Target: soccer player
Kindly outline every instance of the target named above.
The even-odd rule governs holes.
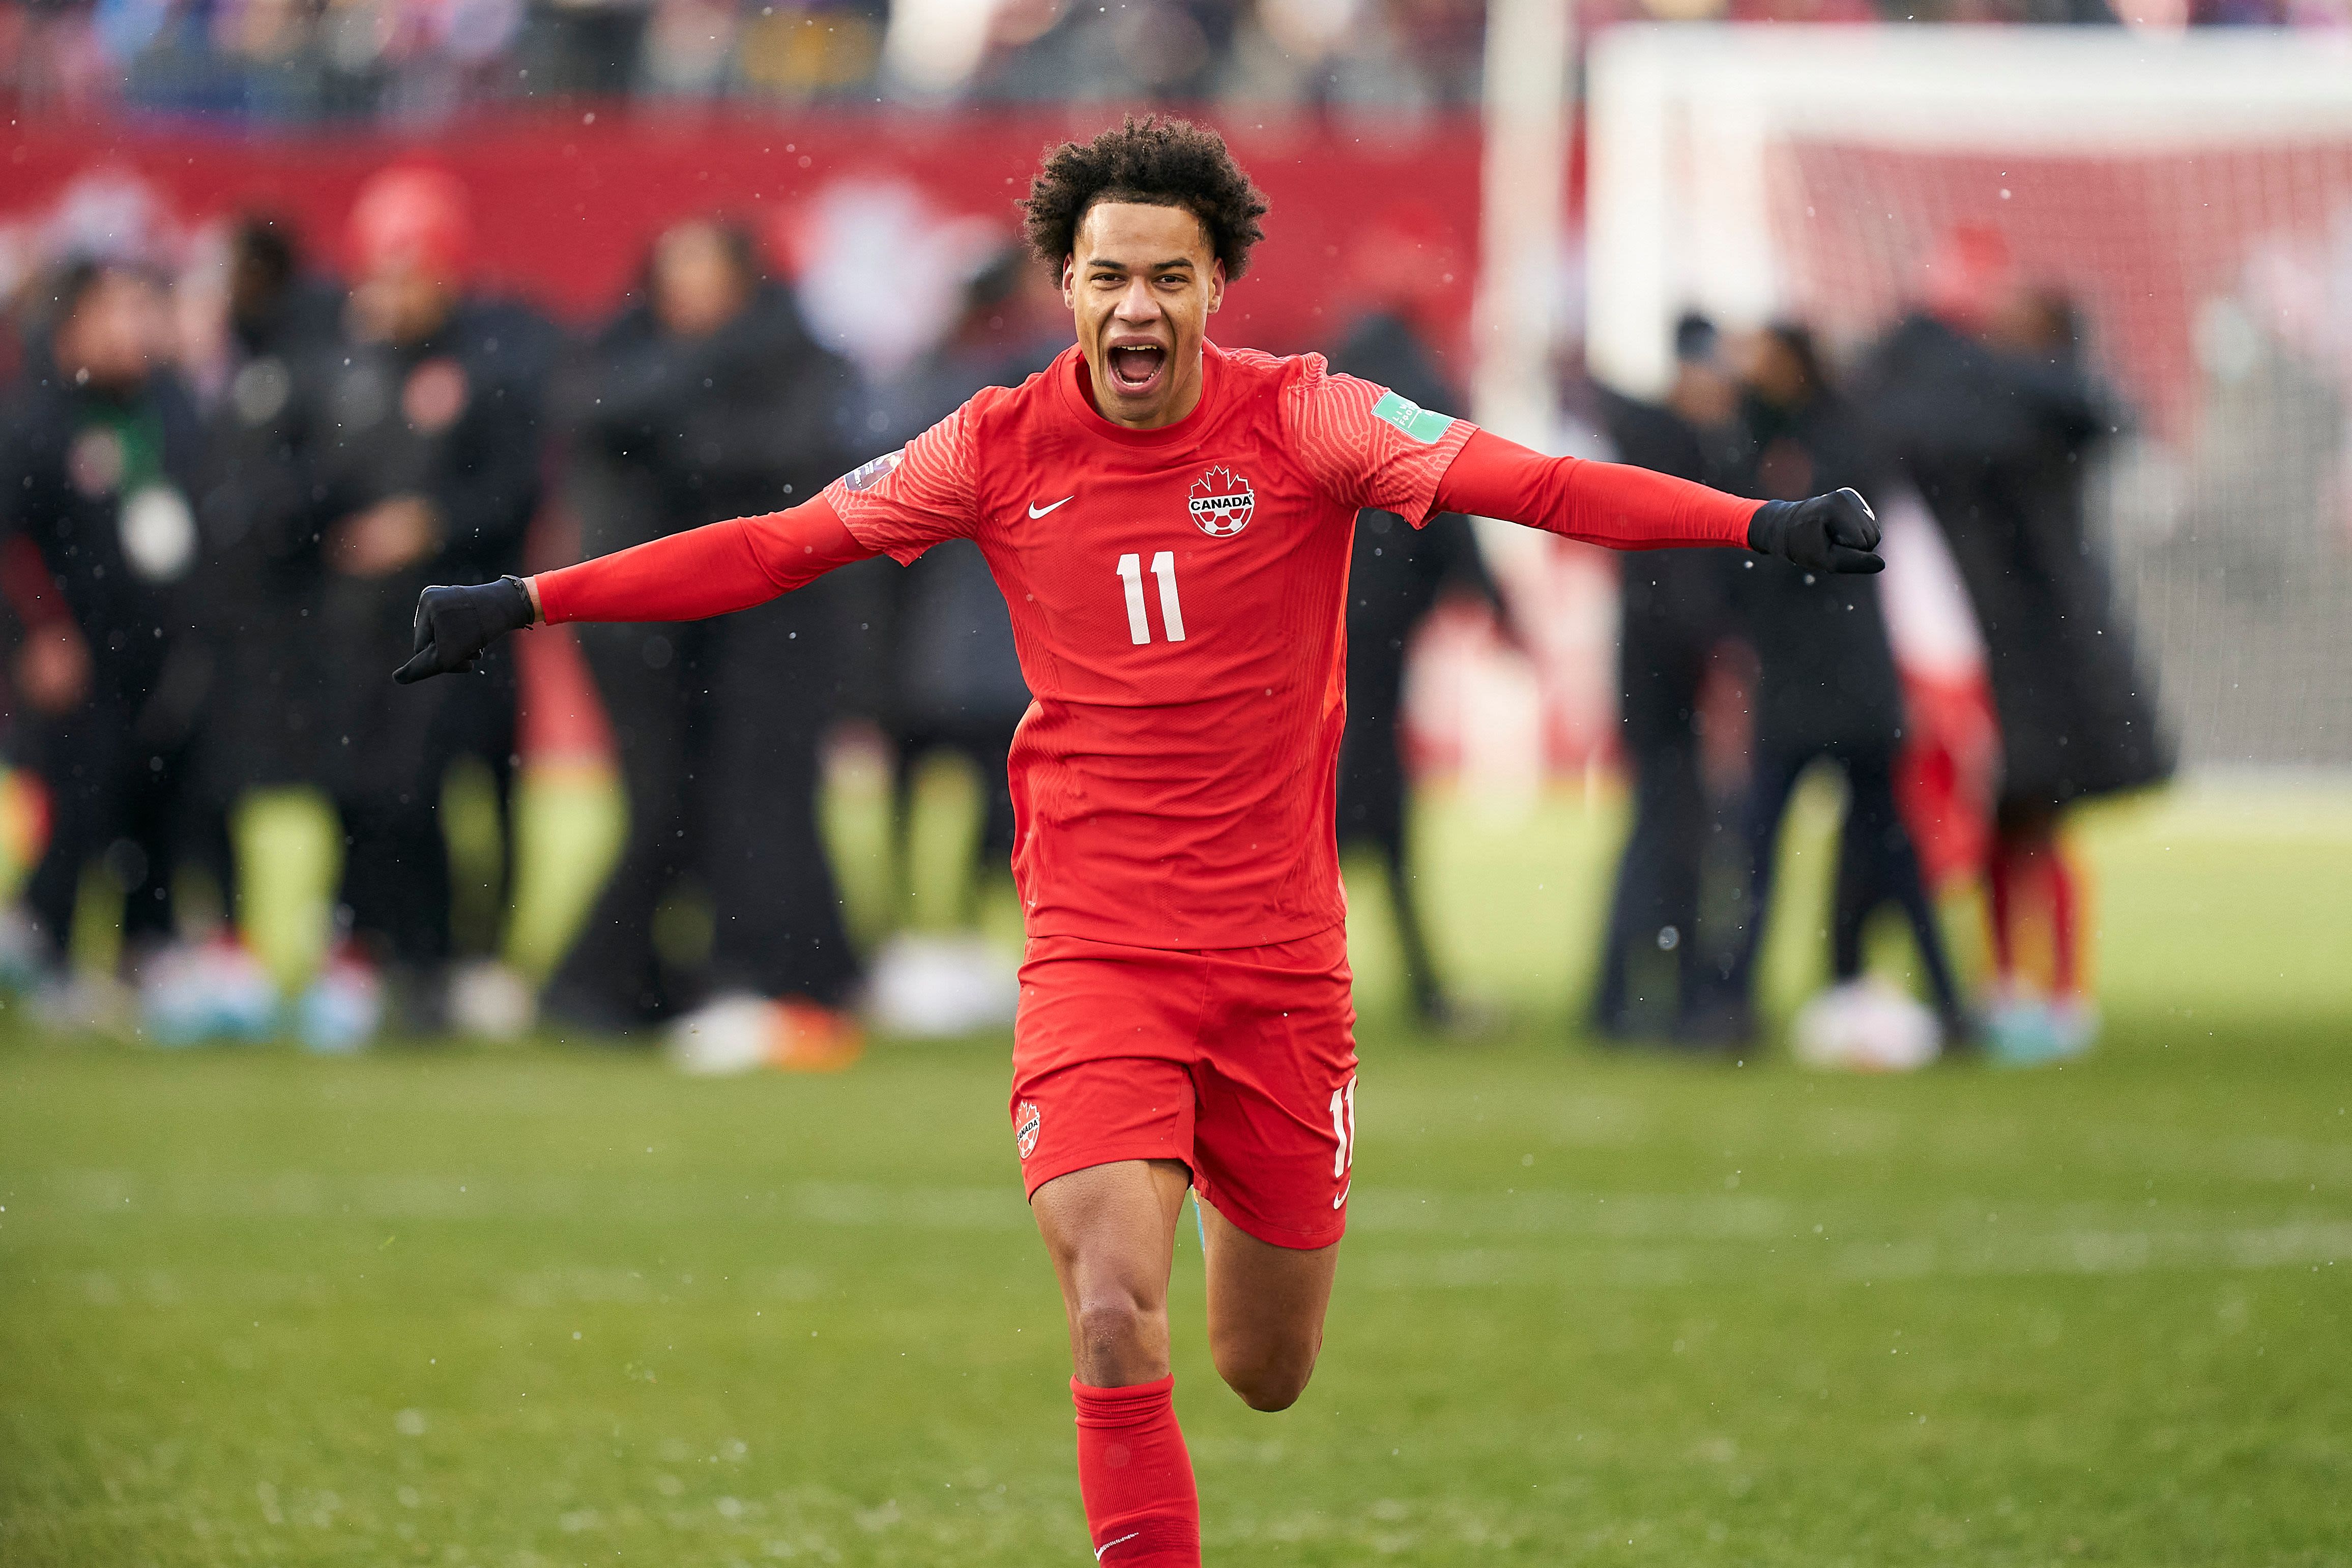
[[[1612,546],[1742,545],[1823,572],[1878,570],[1877,525],[1857,494],[1760,504],[1643,470],[1540,456],[1304,357],[1223,349],[1205,340],[1207,321],[1261,237],[1265,203],[1213,132],[1150,118],[1050,152],[1025,200],[1027,237],[1073,310],[1077,344],[1017,389],[985,389],[923,435],[786,511],[711,525],[525,581],[426,592],[404,681],[462,668],[499,634],[540,622],[687,619],[745,608],[877,552],[908,562],[943,539],[975,540],[1008,604],[1033,702],[1010,757],[1018,826],[1013,864],[1028,934],[1008,1105],[1029,1199],[1065,1297],[1073,1361],[1080,1485],[1097,1561],[1116,1568],[1189,1568],[1201,1561],[1195,1484],[1172,1406],[1165,1297],[1183,1194],[1199,1194],[1206,1237],[1209,1341],[1220,1374],[1254,1409],[1283,1410],[1304,1391],[1319,1348],[1355,1155],[1356,1059],[1334,829],[1334,770],[1344,719],[1343,600],[1356,512],[1370,506],[1418,522],[1445,510],[1499,517]]]

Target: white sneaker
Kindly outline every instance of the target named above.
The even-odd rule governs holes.
[[[130,988],[110,975],[68,972],[51,976],[38,984],[31,995],[35,1016],[44,1027],[57,1032],[128,1034],[136,1026],[136,997]]]
[[[668,1033],[668,1055],[678,1069],[698,1076],[733,1076],[769,1068],[793,1071],[835,1071],[850,1066],[862,1054],[863,1039],[855,1024],[845,1015],[796,997],[772,999],[745,992],[719,996],[674,1023]]]
[[[1801,1065],[1822,1070],[1897,1072],[1916,1070],[1937,1060],[1942,1047],[1941,1029],[1933,1013],[1911,996],[1881,978],[1866,976],[1831,987],[1807,1002],[1791,1022],[1792,1053]]]
[[[1018,1007],[1018,963],[978,936],[904,932],[891,938],[874,960],[869,985],[869,1014],[876,1026],[886,1034],[919,1038],[949,1037],[1010,1026]]]
[[[531,985],[519,973],[500,962],[478,959],[457,965],[448,981],[446,1005],[450,1026],[457,1032],[497,1042],[510,1042],[529,1032],[537,1020],[537,998]]]

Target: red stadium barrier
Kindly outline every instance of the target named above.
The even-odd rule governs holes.
[[[982,218],[1013,233],[1013,206],[1045,145],[1098,129],[1113,110],[1032,115],[824,110],[678,110],[609,106],[602,110],[527,110],[462,122],[416,137],[378,129],[262,133],[183,122],[12,124],[0,132],[0,227],[45,224],[76,180],[109,173],[132,175],[158,195],[182,225],[246,207],[289,216],[326,259],[341,262],[343,226],[361,181],[389,161],[421,158],[457,174],[474,198],[479,279],[578,322],[608,311],[631,285],[653,235],[680,218],[725,211],[789,242],[794,215],[841,185],[896,185],[919,192],[943,218]],[[1245,124],[1221,118],[1220,125],[1274,205],[1270,240],[1217,322],[1223,340],[1281,351],[1327,344],[1346,323],[1362,247],[1406,232],[1425,262],[1433,312],[1457,342],[1468,321],[1479,198],[1479,132],[1474,120],[1442,119],[1393,133],[1362,133],[1325,124]]]

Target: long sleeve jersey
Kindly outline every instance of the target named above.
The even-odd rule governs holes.
[[[1330,374],[1320,355],[1283,357],[1204,346],[1202,401],[1182,421],[1144,432],[1112,424],[1094,408],[1076,349],[1018,388],[985,390],[904,447],[834,481],[819,499],[792,510],[698,529],[535,580],[547,621],[690,619],[761,603],[845,562],[886,552],[903,562],[951,537],[976,542],[1006,599],[1032,701],[1009,764],[1017,820],[1013,868],[1030,932],[1160,949],[1217,949],[1282,942],[1328,928],[1344,917],[1334,833],[1334,774],[1345,714],[1344,594],[1356,512],[1372,506],[1421,523],[1441,510],[1502,517],[1614,548],[1745,544],[1757,503],[1643,470],[1537,455],[1361,380]]]

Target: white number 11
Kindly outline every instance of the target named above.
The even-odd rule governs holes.
[[[1116,571],[1123,582],[1131,640],[1138,647],[1150,643],[1151,637],[1142,585],[1140,556],[1137,552],[1120,555]],[[1163,551],[1153,555],[1150,570],[1159,580],[1160,607],[1168,642],[1178,642],[1186,638],[1176,579],[1172,552]]]

